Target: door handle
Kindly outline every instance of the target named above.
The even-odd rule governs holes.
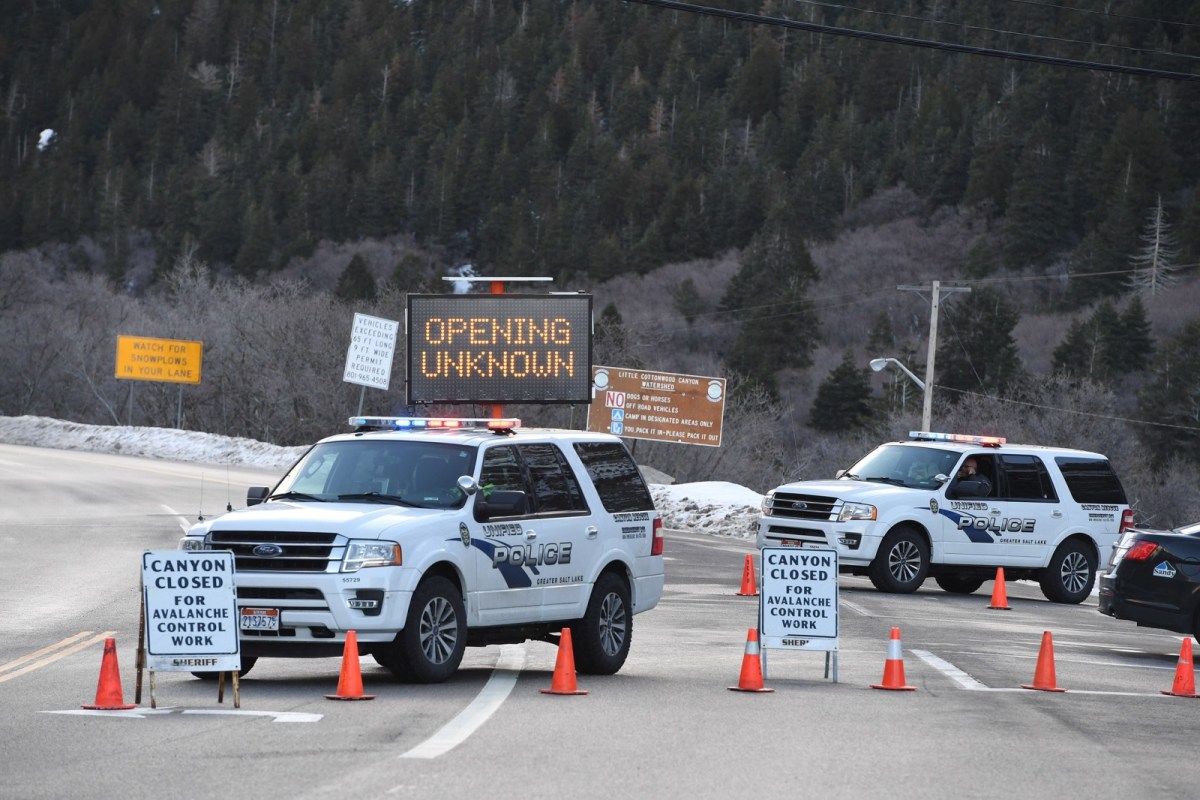
[[[530,541],[536,540],[537,536],[536,531],[532,529],[527,529],[525,532],[525,538]]]
[[[598,527],[589,525],[586,529],[587,538],[592,539],[596,538],[598,534]]]
[[[1057,519],[1061,519],[1063,515],[1061,511],[1057,509],[1051,512],[1051,517]]]

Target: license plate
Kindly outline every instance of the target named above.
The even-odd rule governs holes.
[[[240,617],[240,630],[265,631],[279,631],[279,609],[272,609],[241,608]]]
[[[780,546],[785,547],[800,547],[804,546],[804,542],[799,540],[785,539],[781,539],[780,542]]]

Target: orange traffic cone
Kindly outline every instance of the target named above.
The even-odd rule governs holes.
[[[756,587],[754,562],[752,554],[747,554],[745,557],[741,589],[737,594],[741,596],[757,596],[759,593]]]
[[[991,602],[990,609],[1001,610],[1011,610],[1008,605],[1003,567],[998,567],[996,572],[995,581]]]
[[[774,692],[773,688],[765,688],[763,684],[758,633],[757,628],[749,628],[744,653],[743,661],[737,686],[726,687],[731,690],[749,692]]]
[[[364,695],[357,642],[356,631],[351,630],[347,632],[337,693],[332,695],[325,695],[326,699],[341,700],[368,700],[375,699],[376,695]]]
[[[98,710],[126,710],[136,708],[136,704],[124,704],[123,695],[119,674],[118,660],[116,651],[115,638],[106,638],[104,645],[102,662],[94,704],[80,706],[85,709]]]
[[[904,671],[901,640],[899,628],[893,627],[890,632],[888,651],[881,684],[871,684],[871,688],[891,690],[910,691],[915,691],[917,687],[906,685]]]
[[[1050,631],[1044,631],[1036,667],[1034,680],[1032,685],[1023,685],[1021,688],[1054,692],[1063,692],[1067,690],[1056,686],[1056,681],[1052,637]]]
[[[540,693],[562,695],[587,695],[587,690],[577,690],[575,665],[574,661],[571,631],[569,627],[564,627],[561,631],[552,683],[550,689],[541,689]]]
[[[1183,638],[1172,689],[1160,693],[1167,695],[1196,698],[1200,696],[1196,694],[1192,650],[1190,638]]]

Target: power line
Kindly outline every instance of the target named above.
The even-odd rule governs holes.
[[[1111,11],[1099,11],[1058,4],[1041,2],[1037,0],[1007,0],[1015,4],[1022,4],[1051,9],[1058,11],[1065,11],[1087,15],[1092,15],[1156,24],[1171,25],[1189,29],[1193,29],[1197,27],[1191,23],[1173,20],[1167,20],[1159,18],[1149,18],[1133,15],[1123,14]]]
[[[825,34],[960,53],[1074,68],[1183,81],[1200,81],[1200,74],[1183,73],[1117,64],[1111,64],[981,47],[845,28],[725,9],[715,8],[670,0],[625,0],[631,2],[689,13],[718,17],[739,22],[774,26],[821,34]]]
[[[1008,398],[939,385],[939,389],[960,394],[973,396],[997,402],[1019,405],[1046,410],[1086,416],[1104,420],[1123,422],[1133,424],[1166,428],[1191,432],[1200,432],[1200,427],[1157,422],[1063,408]]]
[[[842,9],[868,15],[881,16],[933,25],[945,26],[963,30],[994,34],[1000,36],[1015,37],[1067,44],[1074,44],[1113,49],[1135,53],[1196,60],[1200,57],[1183,53],[1176,53],[1102,42],[1080,40],[994,28],[893,12],[850,6],[844,4],[819,0],[793,0],[798,3],[829,8]],[[1035,4],[1045,7],[1074,11],[1082,10],[1042,4]],[[1158,21],[1133,18],[1145,22],[1156,22]]]

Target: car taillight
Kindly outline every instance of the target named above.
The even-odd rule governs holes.
[[[1123,533],[1134,526],[1134,515],[1132,509],[1126,508],[1122,514],[1119,533]]]
[[[1149,559],[1158,548],[1156,543],[1149,541],[1140,541],[1130,547],[1124,555],[1124,560],[1141,561]]]
[[[662,555],[663,551],[664,541],[662,530],[662,518],[656,518],[653,522],[653,527],[651,553],[652,556]]]

